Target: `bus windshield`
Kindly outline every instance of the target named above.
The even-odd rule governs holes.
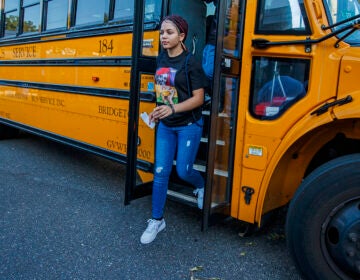
[[[303,0],[260,0],[258,8],[258,15],[256,31],[257,34],[267,34],[302,35],[309,35],[311,32],[308,21],[304,6]]]
[[[323,0],[326,8],[329,21],[329,24],[332,25],[358,15],[360,14],[360,0]],[[350,44],[360,44],[360,32],[357,28],[357,30],[348,36],[344,38],[344,41]],[[338,37],[342,37],[347,35],[347,34],[351,30],[347,30],[339,34]],[[337,30],[341,28],[345,25],[347,25],[351,22],[348,22],[335,27],[334,29]]]

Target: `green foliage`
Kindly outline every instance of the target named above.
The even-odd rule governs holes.
[[[19,23],[19,17],[17,16],[11,15],[8,17],[6,17],[5,22],[6,26],[6,30],[11,31],[16,31]]]
[[[16,31],[18,27],[19,23],[19,17],[14,15],[10,15],[8,18],[7,16],[5,20],[6,24],[6,31]],[[25,21],[23,27],[23,31],[24,33],[29,32],[34,32],[39,31],[39,27],[35,25],[32,21]]]
[[[24,23],[23,30],[24,34],[26,32],[35,32],[39,30],[38,26],[37,26],[31,21],[27,21],[25,22]]]

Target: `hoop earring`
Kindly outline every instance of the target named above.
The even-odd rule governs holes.
[[[180,41],[181,47],[182,45],[183,50],[187,51],[187,48],[183,42],[184,41]]]

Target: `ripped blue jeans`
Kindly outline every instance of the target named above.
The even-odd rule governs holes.
[[[204,188],[204,179],[198,171],[193,169],[193,165],[196,157],[200,142],[202,131],[203,119],[189,125],[177,127],[169,127],[160,122],[157,128],[155,161],[154,178],[152,196],[152,218],[158,219],[163,217],[164,208],[166,200],[169,179],[173,164],[173,162],[176,152],[176,170],[180,178],[194,186],[196,188]]]

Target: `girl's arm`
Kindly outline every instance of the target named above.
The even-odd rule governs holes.
[[[204,88],[201,88],[196,90],[192,91],[193,96],[190,98],[180,103],[172,105],[175,111],[175,113],[189,111],[194,109],[203,105],[204,97]],[[173,112],[171,107],[167,105],[162,105],[155,108],[154,107],[154,111],[149,114],[149,117],[150,121],[157,121],[158,119],[162,119],[167,117],[171,115]]]
[[[180,103],[176,104],[173,105],[175,110],[175,112],[183,112],[192,110],[201,106],[202,104],[203,106],[204,98],[204,88],[199,88],[201,89],[193,90],[192,93],[192,97]]]

